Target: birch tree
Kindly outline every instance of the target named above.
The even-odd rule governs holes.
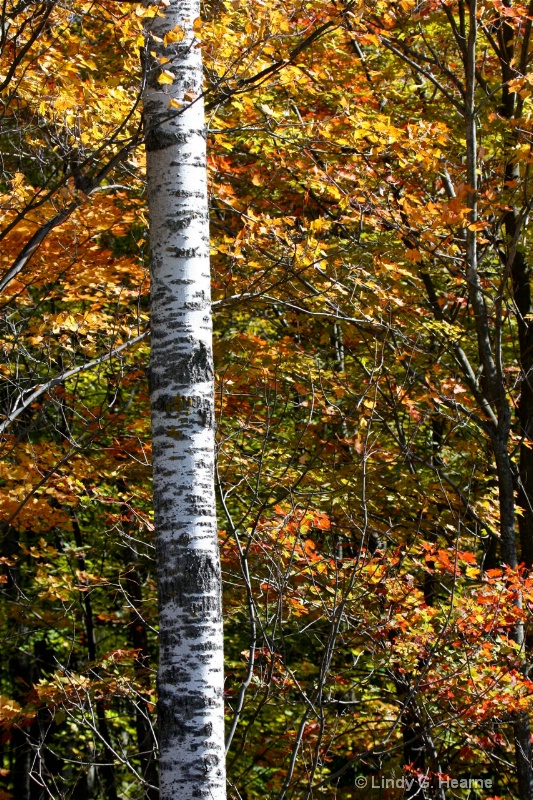
[[[152,344],[150,369],[153,440],[154,502],[157,544],[160,621],[160,654],[159,679],[160,788],[162,800],[208,797],[212,800],[225,798],[222,629],[219,562],[214,487],[213,378],[205,140],[202,94],[202,58],[192,28],[200,13],[197,0],[173,0],[147,24],[147,76],[144,104],[150,222],[152,286]]]

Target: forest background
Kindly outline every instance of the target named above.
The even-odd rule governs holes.
[[[194,26],[204,59],[210,188],[218,459],[216,472],[224,585],[229,797],[236,798],[360,798],[368,795],[372,776],[411,777],[406,795],[445,798],[447,778],[492,780],[483,796],[532,798],[530,661],[533,545],[533,341],[530,279],[532,120],[531,31],[533,8],[506,0],[327,2],[211,0]],[[156,10],[112,0],[32,3],[5,0],[0,25],[1,276],[2,606],[0,798],[157,798],[155,687],[157,636],[148,400],[149,294],[146,201],[140,96],[143,83],[143,24]],[[173,81],[162,62],[160,84]],[[380,793],[394,798],[406,792],[392,788]],[[186,95],[168,113],[196,99]]]

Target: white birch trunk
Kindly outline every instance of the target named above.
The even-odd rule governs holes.
[[[209,253],[204,116],[202,99],[189,106],[192,95],[202,95],[202,60],[191,28],[200,11],[198,0],[172,0],[168,6],[158,5],[166,13],[147,22],[147,81],[144,104],[150,222],[152,285],[152,343],[150,371],[153,442],[154,496],[160,615],[160,658],[159,677],[160,800],[225,799],[223,691],[223,648],[220,575],[214,488],[214,428]],[[182,41],[161,42],[168,30],[181,35],[180,29],[186,33]],[[162,68],[175,76],[172,85],[158,83]],[[168,105],[172,98],[184,104],[178,112]],[[171,59],[161,67],[156,57]]]

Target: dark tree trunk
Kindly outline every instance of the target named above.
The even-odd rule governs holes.
[[[129,548],[129,561],[125,578],[125,587],[130,607],[130,638],[132,646],[137,652],[134,664],[134,668],[138,684],[147,689],[150,683],[149,666],[149,650],[146,624],[140,611],[142,607],[142,596],[141,577],[137,567],[138,557],[135,549]],[[155,745],[153,732],[150,722],[147,697],[143,695],[137,698],[136,719],[136,730],[141,772],[146,782],[145,793],[146,800],[159,800],[157,765],[155,757]]]
[[[102,752],[97,770],[106,800],[118,800],[117,787],[113,753],[109,729],[106,716],[103,700],[97,700],[95,704],[97,725],[102,744]],[[97,654],[92,603],[89,590],[83,593],[83,602],[86,642],[89,661],[96,661]],[[72,522],[76,545],[81,551],[83,547],[83,539],[81,531],[76,515],[72,513]],[[78,559],[78,565],[81,572],[86,570],[85,558],[81,555]]]

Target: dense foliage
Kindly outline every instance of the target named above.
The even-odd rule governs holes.
[[[229,798],[361,798],[384,778],[408,776],[411,788],[381,789],[389,797],[445,797],[450,779],[484,779],[480,795],[530,798],[530,678],[533,542],[533,342],[530,279],[533,74],[530,70],[533,8],[505,0],[374,0],[325,2],[209,0],[195,27],[205,60],[217,381],[218,489],[226,632]],[[33,3],[8,1],[0,28],[1,274],[2,531],[0,712],[1,798],[156,798],[156,592],[150,499],[150,441],[147,376],[149,289],[141,109],[143,21],[157,10],[110,0]],[[459,785],[452,793],[465,799],[473,790]],[[161,85],[173,78],[161,63]]]

